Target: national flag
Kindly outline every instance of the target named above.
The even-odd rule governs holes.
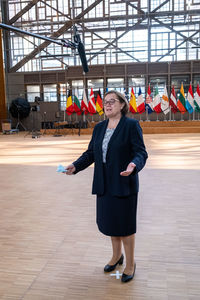
[[[192,113],[194,109],[194,97],[191,84],[190,84],[187,97],[186,102],[186,108],[190,114],[191,113]]]
[[[170,111],[169,105],[169,101],[168,94],[166,86],[165,86],[164,90],[164,94],[162,95],[161,104],[161,108],[165,115],[166,114]]]
[[[136,99],[133,88],[132,86],[130,100],[129,104],[129,108],[130,112],[135,113],[137,112],[137,108]]]
[[[96,105],[94,95],[93,89],[91,87],[90,97],[88,105],[88,110],[91,116],[92,115],[95,113],[96,113]]]
[[[145,112],[145,105],[143,96],[141,91],[141,87],[139,87],[139,90],[137,100],[137,111],[140,115],[141,114],[144,112]]]
[[[169,103],[171,107],[171,111],[174,113],[176,113],[178,111],[177,107],[177,103],[175,91],[174,87],[173,85],[171,92],[170,99]]]
[[[149,83],[146,99],[146,105],[145,105],[149,115],[151,113],[153,112],[153,101],[151,96],[151,92],[150,85]]]
[[[85,90],[84,88],[83,93],[83,97],[81,103],[81,111],[84,112],[85,116],[88,112],[88,102]]]
[[[74,100],[74,112],[78,113],[77,114],[77,115],[81,115],[82,112],[81,109],[80,101],[79,100],[76,92],[75,91]]]
[[[99,89],[97,96],[96,106],[96,110],[100,116],[104,113],[103,108],[103,102],[101,97],[101,93]]]
[[[126,99],[128,100],[128,95],[125,88],[123,89],[123,93]]]
[[[153,101],[153,108],[154,110],[157,114],[161,112],[161,103],[160,96],[158,91],[158,87],[156,87],[154,96]]]
[[[194,101],[195,111],[199,112],[200,114],[200,92],[199,83],[197,86],[196,92],[194,97]]]
[[[180,112],[183,114],[186,112],[186,106],[185,95],[183,86],[183,82],[181,85],[181,86],[179,98],[177,102],[177,106]]]
[[[70,115],[73,113],[74,109],[72,99],[71,91],[69,89],[67,100],[66,108],[66,112],[69,116]]]

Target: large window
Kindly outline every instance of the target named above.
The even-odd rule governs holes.
[[[74,41],[74,32],[72,24],[68,21],[81,18],[81,23],[76,24],[80,34],[81,39],[85,45],[86,55],[89,65],[102,64],[110,64],[130,62],[193,60],[200,58],[200,47],[199,14],[200,5],[199,1],[176,0],[170,1],[152,0],[128,1],[108,0],[102,1],[98,4],[94,1],[84,0],[80,1],[52,0],[38,1],[28,10],[17,19],[16,26],[23,30],[40,35],[42,37],[52,37],[52,35],[58,40]],[[11,71],[35,71],[57,69],[63,70],[71,66],[81,65],[81,61],[77,50],[53,43],[45,42],[41,39],[27,35],[22,36],[11,30],[10,35],[10,47],[4,51],[10,54]],[[8,6],[10,21],[14,17],[32,1],[20,0],[7,0],[2,2],[7,2]]]
[[[78,95],[78,99],[81,99],[83,95],[83,93],[84,85],[83,80],[73,80],[72,83],[72,90],[74,95],[75,93],[77,97]]]
[[[93,89],[95,97],[97,96],[98,91],[100,91],[102,98],[103,96],[103,79],[90,79],[92,80],[88,80],[88,88],[90,93],[91,88]]]
[[[150,82],[149,82],[151,87],[151,91],[154,93],[157,86],[160,95],[163,95],[165,86],[167,86],[167,78],[165,77],[152,77],[154,76],[150,77]]]
[[[193,83],[195,88],[197,87],[197,84],[200,84],[200,74],[196,75],[194,75]]]
[[[128,92],[130,96],[131,90],[133,88],[136,98],[137,97],[139,92],[139,88],[141,88],[141,93],[142,91],[143,96],[145,96],[145,78],[143,77],[131,77],[130,79],[129,77],[128,84],[129,82],[129,87]]]
[[[57,85],[55,84],[49,84],[47,85],[43,85],[43,98],[45,102],[54,102],[58,101],[57,89]]]
[[[64,111],[66,108],[67,95],[68,85],[66,84],[59,84],[59,88],[60,104],[60,109]]]
[[[27,98],[28,102],[34,102],[36,97],[39,97],[40,99],[40,86],[38,85],[27,85],[26,88]]]
[[[188,75],[183,75],[181,76],[172,76],[171,79],[171,86],[174,86],[175,92],[179,94],[180,92],[180,88],[182,83],[183,83],[184,91],[186,92],[189,88],[190,80],[190,76]]]
[[[124,92],[125,87],[124,86],[124,78],[108,78],[107,81],[107,90],[110,91],[108,90],[113,90],[113,89],[118,91],[120,92]]]

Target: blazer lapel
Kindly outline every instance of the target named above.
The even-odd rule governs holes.
[[[98,138],[101,144],[102,144],[106,129],[107,129],[108,124],[108,120],[109,119],[105,120],[104,124],[101,125],[103,125],[101,129],[101,131],[99,135],[99,138]]]
[[[102,122],[102,127],[99,133],[98,138],[98,146],[96,150],[98,151],[100,159],[102,160],[102,144],[103,140],[108,124],[108,118],[103,124]]]
[[[125,123],[126,117],[124,116],[122,116],[112,136],[111,137],[109,142],[108,145],[107,154],[109,150],[112,145],[113,142],[116,138],[119,132],[123,127]]]

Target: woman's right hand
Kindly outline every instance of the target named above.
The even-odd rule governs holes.
[[[71,164],[67,166],[66,169],[66,175],[72,175],[76,170],[75,166],[72,164]]]

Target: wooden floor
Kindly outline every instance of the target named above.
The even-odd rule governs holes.
[[[91,196],[92,167],[74,176],[67,176],[56,172],[57,165],[70,163],[85,149],[90,137],[86,136],[67,136],[63,137],[43,136],[37,139],[22,135],[0,135],[0,300],[7,300],[74,300],[78,299],[105,300],[117,299],[134,300],[148,299],[159,300],[168,299],[173,300],[200,299],[200,134],[191,134],[145,135],[145,140],[149,154],[149,158],[146,168],[140,173],[140,192],[138,212],[138,231],[136,237],[136,254],[137,268],[135,278],[132,282],[124,284],[115,276],[104,274],[103,267],[109,261],[111,253],[111,246],[109,237],[104,236],[98,232],[95,221],[95,196]],[[123,266],[117,269],[121,274]]]

